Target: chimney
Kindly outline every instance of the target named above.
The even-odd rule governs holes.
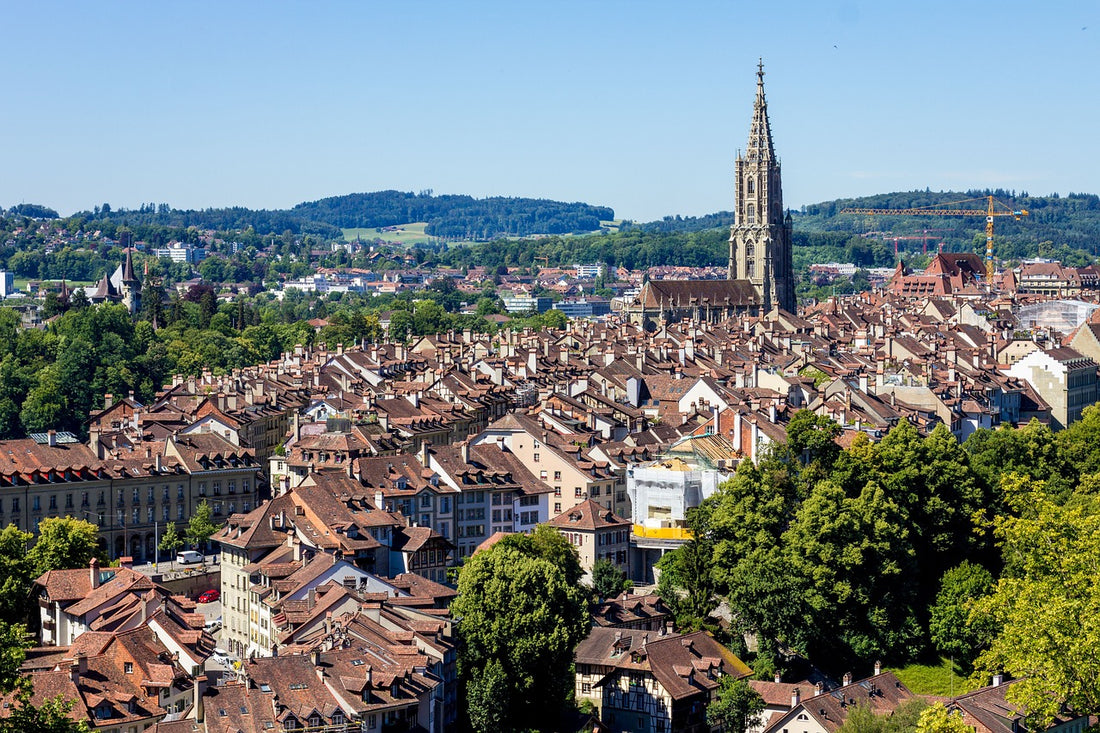
[[[92,557],[89,562],[89,568],[91,588],[94,589],[99,586],[99,571],[97,558]]]
[[[992,686],[997,687],[1001,686],[1004,681],[1004,677],[1002,673],[998,673],[992,676]]]
[[[103,448],[100,440],[101,432],[97,421],[89,426],[89,446],[98,459],[103,459]]]
[[[57,447],[57,439],[56,430],[50,429],[47,434],[48,438],[48,445],[51,447]]]
[[[430,459],[430,452],[431,442],[427,440],[424,440],[421,445],[420,463],[426,468],[428,467]]]
[[[159,451],[154,458],[155,471],[159,473],[163,471],[164,468],[163,463],[163,456]]]
[[[799,706],[801,701],[800,692],[800,688],[795,687],[791,694],[791,708],[793,709]]]
[[[204,723],[204,695],[207,685],[207,678],[204,674],[194,678],[193,687],[193,699],[194,719],[196,723],[200,724]]]
[[[311,663],[315,668],[320,666],[320,648],[314,648],[310,653],[310,659]]]
[[[132,569],[133,561],[133,556],[124,556],[119,558],[119,563],[120,567],[128,569]]]
[[[815,695],[820,695],[824,693],[825,689],[823,681],[818,681],[815,685]]]
[[[469,464],[471,459],[471,448],[469,439],[461,443],[461,458],[463,462]]]
[[[70,666],[70,675],[74,684],[79,684],[80,677],[87,673],[88,668],[87,663],[87,655],[83,652],[78,652],[75,656]]]
[[[781,676],[779,672],[776,672],[774,676],[774,682],[777,684],[781,683]]]
[[[852,684],[852,676],[850,672],[846,672],[843,676],[842,681],[842,686],[847,686]]]
[[[880,660],[876,660],[874,666],[874,675],[880,675],[882,667]]]
[[[113,394],[107,392],[104,396],[104,410],[111,408],[113,405]]]

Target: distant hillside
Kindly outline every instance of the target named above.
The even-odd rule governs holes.
[[[1030,215],[1016,222],[1012,217],[996,217],[994,230],[995,255],[1003,260],[1037,256],[1042,243],[1042,256],[1058,257],[1064,260],[1090,261],[1100,254],[1100,197],[1094,194],[1072,193],[1066,196],[1035,197],[999,190],[955,192],[914,191],[884,194],[854,199],[843,199],[807,206],[794,214],[795,228],[810,232],[840,232],[859,235],[875,231],[884,233],[879,238],[926,236],[942,237],[949,251],[984,251],[985,217],[861,215],[839,214],[842,208],[902,208],[925,207],[965,201],[956,208],[985,209],[985,196],[993,195],[995,199],[1013,209],[1027,209]],[[919,249],[924,243],[916,240],[899,240],[900,250]]]
[[[146,204],[135,210],[112,210],[108,205],[75,215],[87,219],[111,219],[133,225],[152,225],[222,230],[253,228],[259,234],[314,234],[337,238],[340,229],[384,227],[427,221],[426,234],[444,239],[477,240],[550,234],[586,233],[600,230],[602,220],[614,220],[614,209],[582,203],[569,203],[540,199],[505,197],[476,198],[464,195],[434,195],[429,191],[416,193],[392,191],[358,193],[301,203],[288,210],[252,210],[241,207],[195,210],[174,209],[165,204]]]
[[[999,190],[952,192],[913,191],[888,193],[859,198],[839,199],[806,206],[792,212],[796,265],[832,257],[861,264],[892,264],[895,236],[903,257],[938,248],[941,238],[947,251],[984,251],[984,217],[857,215],[839,214],[843,208],[917,208],[967,201],[956,208],[984,209],[988,195],[1014,209],[1027,209],[1030,215],[1018,222],[1011,217],[998,217],[995,222],[995,253],[1001,259],[1016,259],[1041,255],[1081,265],[1100,255],[1100,196],[1074,193],[1064,196],[1036,197]],[[646,232],[688,233],[728,227],[734,216],[728,211],[700,217],[667,217],[658,221],[632,224],[629,228]],[[853,238],[865,239],[864,246]]]
[[[323,222],[344,228],[392,226],[412,222],[427,222],[426,233],[440,238],[487,240],[501,237],[594,232],[600,229],[602,220],[614,220],[614,209],[581,203],[566,203],[542,199],[495,197],[480,199],[464,195],[433,195],[429,192],[414,194],[390,190],[371,193],[362,193],[328,198],[296,205],[291,211],[305,219]]]

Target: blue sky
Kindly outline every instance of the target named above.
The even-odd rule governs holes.
[[[116,208],[164,202],[180,208],[235,205],[275,209],[326,196],[381,189],[543,197],[613,206],[618,216],[644,221],[670,214],[697,215],[731,208],[733,159],[748,137],[757,58],[764,57],[769,108],[788,206],[893,190],[1003,187],[1036,194],[1100,191],[1097,121],[1100,102],[1100,5],[1094,0],[1071,2],[652,2],[516,2],[362,2],[6,2],[1,5],[0,108],[0,207],[25,202],[44,203],[66,214],[107,202]]]

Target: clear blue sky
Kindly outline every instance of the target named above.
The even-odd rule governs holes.
[[[238,205],[272,209],[331,195],[386,189],[543,197],[613,206],[618,216],[648,221],[669,214],[698,215],[731,208],[733,159],[748,137],[757,58],[764,57],[769,108],[788,206],[893,190],[1002,187],[1036,193],[1100,192],[1100,5],[1094,0],[1039,2],[672,2],[569,0],[478,2],[142,2],[7,2],[0,6],[0,69],[0,207],[31,201],[68,213],[107,202],[116,208],[164,202],[180,208]]]

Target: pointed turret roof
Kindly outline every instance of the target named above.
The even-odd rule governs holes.
[[[754,113],[747,146],[747,152],[751,153],[755,151],[760,158],[774,158],[774,152],[763,82],[764,75],[762,58],[759,63],[757,75],[758,79],[756,96],[754,103]]]
[[[132,259],[132,248],[126,247],[126,253],[122,275],[122,280],[124,283],[137,282]]]

